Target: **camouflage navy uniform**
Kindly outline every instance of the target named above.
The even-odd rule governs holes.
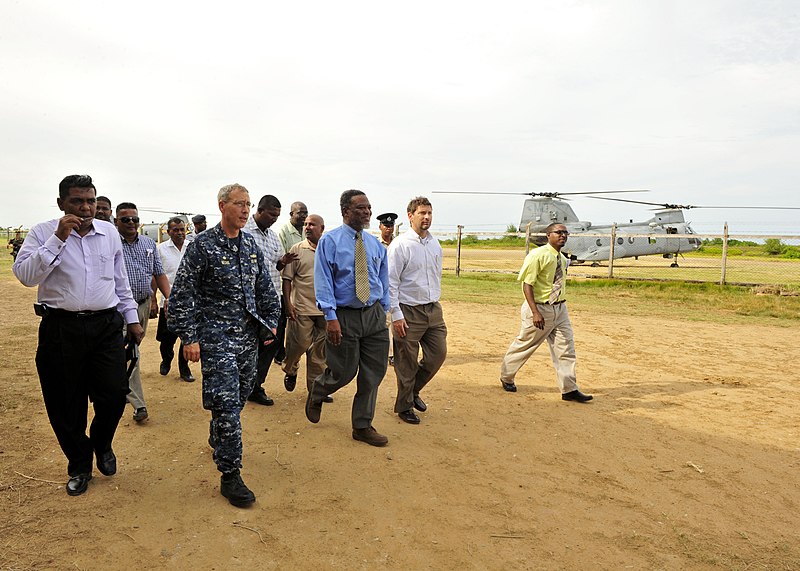
[[[12,258],[16,259],[17,256],[24,242],[24,239],[20,237],[16,237],[8,241],[12,249],[11,254]]]
[[[178,269],[169,300],[168,328],[179,335],[184,345],[200,343],[203,407],[211,412],[210,443],[214,449],[214,459],[220,472],[231,473],[241,468],[242,448],[240,413],[255,382],[259,329],[276,327],[280,312],[279,301],[266,269],[263,256],[254,239],[243,231],[234,240],[227,237],[219,225],[199,235],[189,244]]]

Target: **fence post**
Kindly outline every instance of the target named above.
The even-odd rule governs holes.
[[[456,264],[456,277],[460,277],[461,257],[462,235],[462,230],[465,226],[459,225],[457,227],[457,241]]]
[[[611,232],[611,236],[609,257],[608,274],[608,278],[613,278],[613,272],[614,256],[616,240],[617,223],[616,222],[612,224]]]
[[[724,285],[726,282],[726,272],[727,260],[728,240],[729,237],[728,232],[728,225],[727,220],[724,225],[723,237],[722,252],[721,274],[720,285]]]
[[[531,230],[531,227],[532,221],[526,225],[525,247],[525,248],[526,257],[529,252],[530,250]]]

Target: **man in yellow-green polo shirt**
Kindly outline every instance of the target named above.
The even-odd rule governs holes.
[[[503,388],[509,392],[516,392],[515,376],[543,341],[547,339],[563,400],[583,403],[592,400],[592,396],[583,393],[578,389],[575,370],[576,360],[573,332],[565,302],[565,288],[568,259],[560,252],[567,240],[569,233],[564,225],[555,223],[544,229],[549,243],[535,249],[526,256],[518,277],[525,297],[521,310],[521,328],[519,334],[512,342],[503,359],[500,377]]]

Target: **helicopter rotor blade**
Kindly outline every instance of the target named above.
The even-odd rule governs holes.
[[[650,192],[646,189],[627,189],[625,190],[608,190],[594,191],[572,192],[504,192],[482,191],[457,191],[435,190],[431,193],[467,194],[490,195],[519,195],[535,197],[538,196],[552,198],[556,198],[567,195],[588,195],[597,194],[620,193],[645,192]]]
[[[717,206],[695,205],[686,205],[666,203],[658,203],[643,201],[605,197],[588,197],[597,199],[648,205],[666,209],[682,209],[686,210],[698,208],[715,209],[756,209],[779,210],[800,210],[800,207],[765,206]]]
[[[153,212],[157,213],[178,215],[191,216],[195,213],[176,211],[159,209],[143,207],[138,209],[138,211],[149,212]]]
[[[719,209],[756,209],[779,210],[800,210],[800,207],[778,206],[717,206],[699,205],[694,206],[687,206],[684,208],[696,208]]]
[[[473,191],[451,191],[435,190],[431,193],[446,194],[462,194],[493,195],[527,195],[531,193],[511,192],[495,192]]]

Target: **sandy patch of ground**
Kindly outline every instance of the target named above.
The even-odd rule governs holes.
[[[745,327],[647,317],[630,318],[594,313],[589,307],[573,306],[581,387],[597,397],[589,406],[562,402],[557,393],[552,366],[544,347],[521,372],[516,395],[501,391],[498,379],[499,360],[518,327],[517,308],[444,302],[449,332],[449,360],[423,396],[430,406],[420,426],[404,425],[392,411],[396,380],[390,370],[382,386],[374,425],[391,439],[388,447],[378,450],[350,438],[351,386],[338,392],[317,426],[305,420],[302,373],[295,393],[285,393],[279,369],[274,367],[266,384],[277,405],[269,408],[248,404],[244,412],[244,479],[259,497],[252,510],[233,509],[218,493],[219,478],[206,443],[208,415],[200,406],[200,386],[159,375],[154,326],[143,346],[143,378],[151,421],[136,426],[128,407],[114,442],[120,470],[113,478],[95,474],[88,493],[75,499],[65,495],[66,463],[46,419],[33,362],[38,320],[30,309],[35,293],[6,278],[0,280],[0,435],[0,569],[675,569],[800,569],[800,380],[796,368],[800,358],[796,329],[753,323]]]

